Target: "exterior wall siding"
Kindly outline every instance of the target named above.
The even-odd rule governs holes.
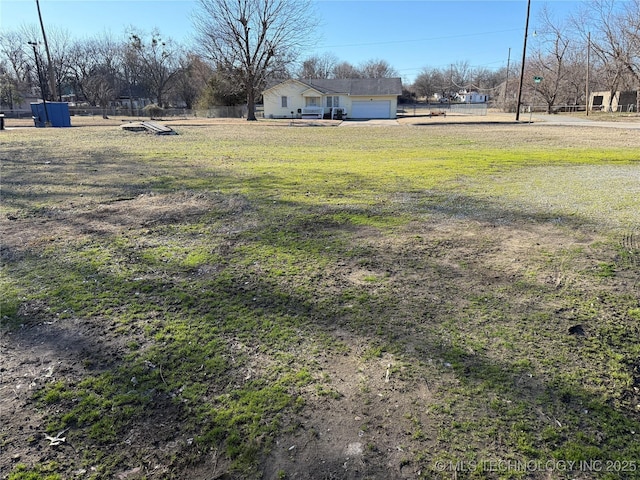
[[[291,118],[293,111],[296,116],[299,109],[305,108],[305,100],[301,93],[309,88],[297,82],[287,82],[278,85],[264,92],[263,98],[265,117],[270,118]],[[281,107],[281,97],[287,96],[287,107]]]

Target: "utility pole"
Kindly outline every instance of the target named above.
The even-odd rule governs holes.
[[[522,59],[521,73],[520,78],[519,85],[518,98],[517,103],[516,116],[515,120],[519,121],[523,85],[525,68],[526,52],[529,20],[531,0],[527,0],[527,10],[525,27],[524,40]]]
[[[49,117],[48,112],[45,96],[45,83],[43,79],[39,58],[36,47],[38,43],[29,41],[28,43],[33,49],[36,66],[37,73],[40,87],[43,104],[44,111],[45,115],[45,126],[49,126],[51,125]]]
[[[39,2],[39,0],[36,0],[37,9],[44,42],[45,50],[47,57],[50,92],[53,101],[55,101],[57,96],[56,93],[56,83],[54,71],[49,48],[45,31],[42,17]]]

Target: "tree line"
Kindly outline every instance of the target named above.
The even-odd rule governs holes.
[[[48,99],[61,100],[63,95],[73,94],[78,101],[105,108],[118,100],[133,108],[133,98],[151,99],[160,107],[180,105],[188,109],[207,108],[211,106],[248,104],[250,120],[261,91],[272,80],[286,78],[375,78],[400,76],[387,60],[371,59],[356,66],[329,53],[302,57],[302,53],[309,47],[313,25],[313,6],[310,0],[198,0],[199,9],[194,22],[197,47],[179,44],[163,37],[159,31],[143,32],[128,28],[119,38],[107,33],[76,40],[68,32],[52,28],[48,33],[52,69],[43,68],[47,60],[41,42],[33,42],[42,36],[36,25],[0,32],[0,105],[11,109],[31,92]],[[529,39],[523,79],[523,97],[526,104],[544,103],[550,112],[557,105],[586,105],[587,89],[614,92],[640,89],[640,0],[593,0],[565,18],[555,18],[551,9],[544,8]],[[510,110],[514,109],[522,66],[509,60],[507,65],[497,70],[471,67],[468,61],[455,61],[447,68],[424,67],[411,84],[405,86],[405,100],[437,97],[451,100],[462,89],[489,94],[498,105]],[[48,85],[53,84],[57,98],[53,98]],[[47,77],[53,71],[53,82]]]
[[[566,18],[556,18],[548,8],[543,8],[538,22],[539,26],[533,33],[533,47],[525,65],[525,79],[538,78],[538,82],[529,82],[527,89],[528,96],[542,101],[550,112],[555,105],[585,104],[587,82],[590,91],[607,91],[612,95],[619,91],[636,91],[635,112],[640,111],[640,0],[592,0]]]
[[[542,9],[534,29],[528,33],[528,44],[523,79],[523,104],[543,104],[550,114],[556,106],[584,106],[588,103],[587,92],[600,91],[609,92],[609,102],[613,100],[615,93],[621,91],[640,91],[640,0],[629,0],[624,2],[613,0],[593,0],[564,18],[557,18],[547,6]],[[510,111],[516,108],[522,64],[514,62],[496,71],[469,67],[468,62],[455,62],[448,68],[424,68],[417,77],[412,87],[414,93],[427,98],[436,95],[448,97],[463,89],[489,93],[498,105]],[[635,112],[640,111],[640,95],[635,95]],[[611,109],[611,104],[603,106]]]

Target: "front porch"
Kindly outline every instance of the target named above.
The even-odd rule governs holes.
[[[312,88],[302,93],[305,105],[301,110],[301,118],[332,119],[341,119],[345,118],[347,113],[345,108],[340,107],[340,95],[328,95]]]
[[[347,114],[346,109],[342,107],[323,107],[315,105],[307,106],[302,108],[300,114],[302,119],[322,119],[341,120],[346,118]]]

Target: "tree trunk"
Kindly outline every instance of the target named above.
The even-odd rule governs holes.
[[[247,121],[257,121],[255,114],[255,90],[252,83],[250,85],[247,81],[248,85],[247,94],[247,107],[248,111],[247,116]]]
[[[610,92],[609,101],[606,111],[608,112],[612,112],[613,110],[612,106],[616,93],[617,92],[613,90],[611,91]]]

